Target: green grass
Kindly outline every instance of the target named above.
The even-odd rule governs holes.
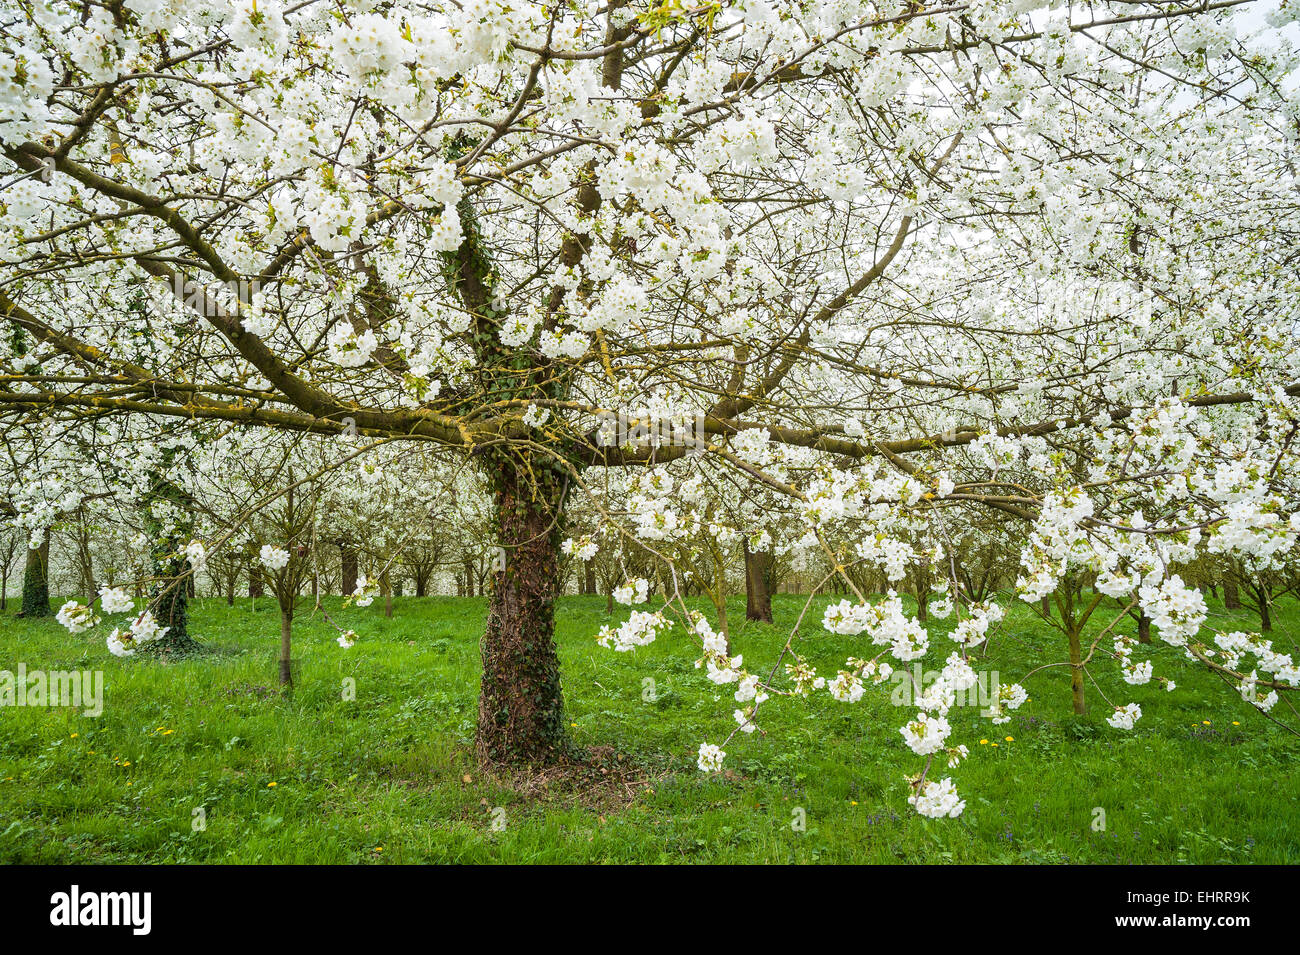
[[[482,778],[471,756],[484,603],[471,598],[398,598],[393,620],[379,607],[329,610],[363,637],[352,651],[338,649],[328,623],[304,613],[295,624],[298,689],[286,700],[274,692],[278,618],[269,599],[228,608],[218,599],[197,601],[191,627],[213,653],[171,664],[109,656],[100,631],[72,637],[55,623],[0,618],[0,669],[98,669],[105,672],[105,709],[98,719],[68,709],[0,708],[0,861],[32,863],[681,862],[849,862],[1300,863],[1300,786],[1294,764],[1300,742],[1245,706],[1230,689],[1162,644],[1151,649],[1157,674],[1175,678],[1178,690],[1125,686],[1109,663],[1095,669],[1104,690],[1117,702],[1138,701],[1145,712],[1134,732],[1113,731],[1101,721],[1109,710],[1090,684],[1090,716],[1072,718],[1065,669],[1045,671],[1029,682],[1031,699],[1006,726],[994,727],[973,709],[954,709],[952,742],[967,742],[972,757],[952,774],[968,804],[959,820],[928,820],[911,813],[904,776],[920,766],[897,732],[911,711],[892,706],[887,688],[872,688],[858,705],[839,704],[823,692],[808,700],[774,700],[764,708],[763,734],[731,740],[725,776],[704,777],[693,764],[700,741],[719,742],[732,726],[732,694],[703,680],[679,627],[653,646],[623,655],[597,647],[592,636],[606,619],[603,598],[570,597],[558,604],[558,634],[572,734],[581,745],[614,747],[614,779],[630,764],[647,781],[628,789],[622,780],[521,789]],[[1017,606],[977,669],[996,669],[1010,683],[1038,662],[1064,658],[1059,636]],[[804,599],[782,595],[776,599],[777,626],[735,625],[732,642],[751,667],[769,666]],[[857,641],[819,630],[821,598],[801,648],[825,675],[833,675]],[[1279,611],[1275,643],[1289,651],[1300,628],[1300,609],[1289,602]],[[1209,625],[1250,630],[1253,619],[1216,608]],[[936,622],[928,666],[936,668],[951,649]],[[1106,831],[1093,831],[1094,807],[1105,809]],[[656,682],[656,701],[642,701],[645,677]],[[356,680],[356,701],[343,700],[344,679]],[[792,830],[797,808],[806,813],[806,832]],[[206,813],[206,830],[191,827],[198,806]],[[743,601],[729,615],[743,624]]]

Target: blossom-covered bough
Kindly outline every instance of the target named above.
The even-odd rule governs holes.
[[[1255,634],[1201,635],[1205,605],[1178,569],[1208,552],[1266,565],[1285,562],[1295,544],[1296,316],[1296,56],[1275,28],[1294,19],[1294,0],[1044,5],[1024,1],[730,3],[303,0],[2,0],[0,13],[0,291],[0,421],[81,449],[80,492],[140,496],[140,484],[107,481],[111,460],[182,424],[196,434],[265,428],[328,443],[411,442],[474,466],[492,500],[497,563],[486,630],[477,743],[483,761],[553,762],[570,752],[552,632],[558,568],[572,502],[589,501],[602,518],[596,546],[643,546],[662,558],[723,526],[763,550],[780,522],[783,553],[817,553],[854,593],[824,612],[827,629],[866,638],[840,674],[819,677],[789,642],[753,672],[671,583],[662,610],[638,613],[602,638],[626,650],[679,622],[700,642],[708,679],[737,687],[736,733],[752,730],[767,700],[824,689],[849,702],[930,647],[928,631],[894,598],[869,602],[851,572],[870,565],[894,581],[923,567],[957,622],[939,686],[928,688],[902,735],[924,762],[911,801],[925,815],[957,815],[963,802],[930,763],[961,761],[945,712],[974,675],[968,660],[1005,611],[966,592],[952,549],[978,510],[1004,516],[1005,545],[1022,551],[1021,597],[1035,601],[1082,577],[1152,620],[1158,636],[1231,679],[1261,709],[1300,681],[1293,662]],[[1132,684],[1151,674],[1116,623],[1091,647],[1073,635],[1067,664],[1077,673],[1108,656]],[[748,506],[756,491],[785,502],[764,526]],[[999,689],[997,719],[1026,698],[1018,683]],[[25,475],[35,502],[43,482],[67,478],[46,468]],[[718,769],[724,750],[705,743],[700,768]],[[1124,703],[1110,722],[1130,727],[1140,712]],[[130,431],[131,443],[103,441],[106,428]]]

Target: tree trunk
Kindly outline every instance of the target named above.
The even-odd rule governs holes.
[[[291,654],[292,613],[281,609],[281,635],[278,662],[279,668],[279,683],[282,689],[292,687]]]
[[[1262,588],[1258,592],[1258,605],[1261,622],[1261,632],[1267,633],[1272,631],[1271,609],[1268,591]]]
[[[259,572],[256,567],[250,567],[249,578],[248,596],[251,598],[261,598],[264,594],[264,585]]]
[[[356,590],[358,578],[358,560],[357,549],[349,544],[340,544],[342,575],[341,592],[344,597],[351,596]]]
[[[492,477],[498,542],[505,552],[504,568],[494,566],[487,624],[481,646],[483,666],[477,732],[477,751],[481,763],[545,764],[560,761],[571,753],[564,714],[558,657],[554,640],[554,601],[557,595],[560,529],[557,511],[563,506],[562,492],[551,484],[555,479],[550,473],[542,475],[544,500],[540,500],[522,477],[508,465]]]
[[[195,643],[188,631],[188,611],[189,595],[187,585],[188,578],[174,578],[161,580],[152,590],[150,606],[159,626],[168,628],[167,633],[157,641],[147,646],[151,653],[174,653],[194,649]]]
[[[385,618],[392,618],[393,614],[393,590],[388,572],[384,571],[381,575],[380,583],[381,585],[381,590],[385,600]]]
[[[1232,610],[1237,610],[1241,607],[1237,585],[1234,581],[1225,578],[1223,582],[1223,587],[1224,603],[1225,609]]]
[[[194,573],[182,551],[193,529],[193,502],[188,493],[167,476],[175,452],[167,449],[163,455],[161,468],[151,473],[143,515],[145,531],[150,542],[152,579],[149,590],[149,608],[160,627],[167,628],[164,636],[147,647],[150,653],[163,655],[194,650],[196,646],[188,631],[188,608]]]
[[[1073,708],[1073,713],[1081,715],[1086,712],[1084,675],[1082,660],[1081,635],[1078,631],[1071,629],[1068,634],[1071,669],[1071,688]]]
[[[465,597],[471,597],[475,596],[475,582],[476,570],[472,558],[466,557],[463,562],[465,577]]]
[[[1139,642],[1143,644],[1151,644],[1151,627],[1152,619],[1144,614],[1140,614],[1138,620],[1138,628],[1137,633]]]
[[[22,601],[22,616],[28,618],[51,617],[54,612],[51,606],[48,583],[48,566],[50,542],[48,532],[44,541],[38,548],[28,548],[24,574]]]
[[[90,548],[89,533],[86,526],[83,506],[78,513],[77,535],[78,559],[81,579],[80,584],[81,593],[85,595],[84,602],[88,604],[93,603],[96,597],[98,589],[94,577],[94,568]]]
[[[756,552],[749,550],[747,539],[743,544],[746,578],[746,620],[773,623],[771,603],[771,583],[773,558],[770,552]]]
[[[598,591],[597,579],[595,569],[588,561],[585,572],[585,588],[584,593],[591,595],[596,595]]]

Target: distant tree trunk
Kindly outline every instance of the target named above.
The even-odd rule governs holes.
[[[18,552],[20,544],[25,545],[26,541],[21,539],[20,535],[16,534],[8,540],[4,551],[0,556],[0,611],[7,609],[7,587],[14,559]]]
[[[1232,610],[1240,609],[1241,605],[1237,586],[1235,581],[1225,578],[1223,581],[1223,596],[1225,609]]]
[[[77,544],[81,591],[85,596],[85,602],[89,604],[94,600],[97,594],[97,588],[94,576],[93,560],[90,550],[90,535],[85,522],[84,505],[78,511],[78,518],[76,538]]]
[[[279,683],[282,689],[292,687],[291,656],[292,618],[292,611],[281,608],[281,635],[278,662],[279,668]]]
[[[385,617],[390,619],[393,615],[393,590],[390,579],[389,573],[385,570],[381,575],[380,582],[382,591],[385,601]]]
[[[585,588],[584,592],[589,595],[594,595],[598,593],[597,579],[595,570],[590,561],[586,564],[585,577]]]
[[[29,548],[26,557],[22,598],[22,616],[28,618],[37,618],[53,616],[54,612],[51,606],[48,582],[48,566],[50,542],[48,532],[45,539],[38,548]]]
[[[465,596],[470,597],[475,596],[475,583],[476,569],[473,561],[470,557],[465,557],[463,562],[465,575]]]
[[[751,551],[746,539],[743,543],[746,585],[746,620],[773,623],[771,600],[772,569],[774,560],[769,551],[759,552]]]
[[[248,595],[251,598],[261,598],[264,594],[264,585],[260,573],[256,567],[250,565]]]
[[[233,567],[226,582],[226,600],[227,606],[232,607],[235,605],[235,592],[237,581],[237,574]]]
[[[613,589],[612,586],[606,591],[606,615],[613,615],[614,609]]]
[[[1270,594],[1267,587],[1259,586],[1255,590],[1260,619],[1261,619],[1261,632],[1267,633],[1272,631],[1271,606]]]
[[[1138,629],[1137,633],[1139,642],[1143,644],[1151,644],[1151,627],[1152,621],[1150,617],[1140,613],[1138,619]]]
[[[1045,616],[1050,616],[1051,610],[1050,600],[1048,596],[1044,596],[1041,600],[1040,604],[1042,612]]]
[[[417,598],[426,597],[427,585],[429,574],[427,573],[417,573],[414,580],[415,586],[415,595]]]
[[[358,556],[356,546],[340,543],[342,576],[341,591],[344,597],[352,595],[356,590],[358,579]]]

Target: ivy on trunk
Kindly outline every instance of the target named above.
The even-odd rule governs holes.
[[[554,603],[558,593],[558,570],[564,492],[563,479],[547,468],[541,475],[529,474],[515,462],[503,462],[493,481],[496,531],[501,550],[492,570],[488,620],[482,643],[482,675],[476,745],[482,763],[557,763],[572,754],[565,718],[559,661],[554,638]]]
[[[163,654],[191,652],[198,646],[190,634],[188,608],[192,572],[184,552],[193,525],[193,503],[188,494],[166,475],[175,454],[171,448],[163,453],[162,466],[151,474],[144,517],[146,533],[150,542],[153,582],[150,588],[149,608],[160,626],[168,628],[162,638],[149,645],[149,652]]]
[[[45,541],[37,548],[28,548],[24,572],[22,599],[22,616],[32,618],[47,617],[53,615],[48,586],[49,539],[47,533]]]

